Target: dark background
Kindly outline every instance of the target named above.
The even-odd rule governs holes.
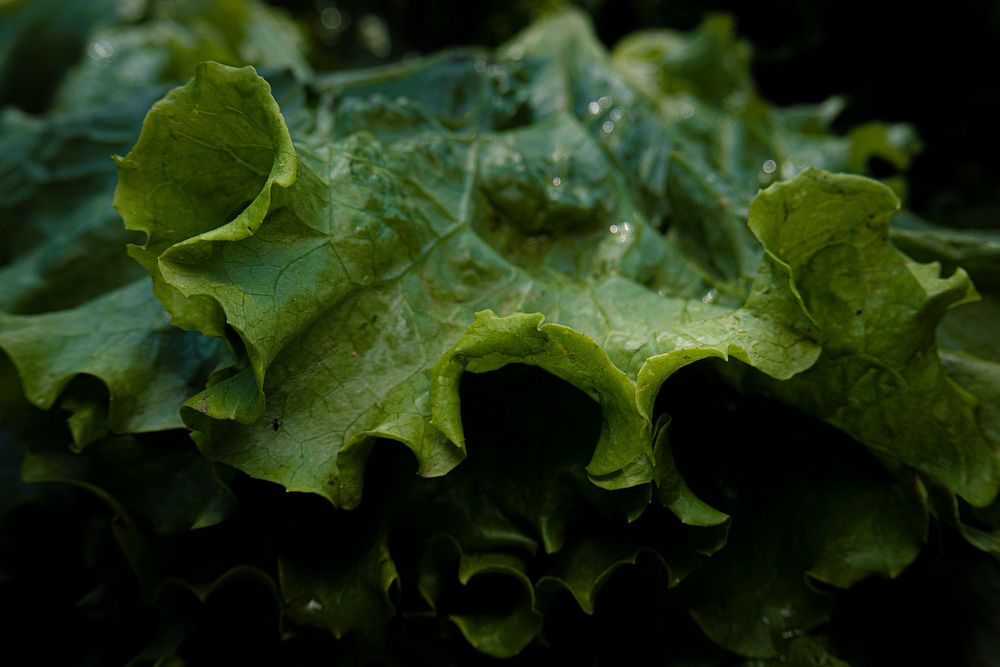
[[[926,149],[911,167],[910,208],[937,222],[964,227],[1000,227],[1000,138],[995,127],[1000,114],[1000,0],[960,0],[947,3],[923,3],[870,0],[758,0],[754,2],[670,0],[586,0],[576,3],[592,14],[599,35],[609,47],[627,33],[649,27],[693,28],[708,12],[726,12],[736,17],[737,31],[755,48],[754,72],[761,94],[774,103],[785,104],[820,101],[833,94],[846,95],[850,104],[838,123],[844,129],[868,120],[903,121],[916,125]],[[314,61],[325,66],[358,66],[453,46],[474,45],[496,46],[527,24],[535,14],[554,3],[488,0],[474,2],[386,0],[360,1],[271,0],[293,12],[315,39]],[[357,29],[366,14],[383,19],[391,39],[391,51],[380,60],[361,47]],[[336,32],[321,28],[320,11],[334,6],[343,21]]]

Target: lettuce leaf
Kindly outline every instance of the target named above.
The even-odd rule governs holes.
[[[142,602],[160,609],[162,626],[138,661],[197,660],[214,654],[203,628],[229,591],[252,590],[274,632],[258,640],[293,663],[301,645],[330,659],[409,664],[417,654],[444,664],[469,664],[479,654],[533,662],[555,654],[602,665],[622,656],[695,664],[839,664],[836,608],[866,578],[897,578],[937,536],[927,523],[933,515],[981,550],[996,555],[998,466],[995,239],[989,233],[940,229],[898,212],[900,185],[831,171],[863,172],[874,156],[903,169],[920,143],[908,127],[871,124],[841,135],[830,130],[843,102],[777,109],[758,96],[749,77],[749,52],[725,17],[710,17],[693,33],[641,32],[607,52],[580,11],[547,15],[495,51],[463,49],[366,70],[315,74],[306,66],[297,34],[280,15],[253,2],[219,3],[154,3],[140,16],[103,24],[90,35],[93,56],[64,74],[46,116],[4,110],[0,188],[0,368],[4,421],[28,449],[23,478],[82,486],[111,508],[104,535],[135,569]]]
[[[292,145],[266,85],[250,71],[205,65],[193,82],[154,107],[136,149],[122,162],[117,204],[130,227],[148,232],[149,242],[135,252],[152,270],[174,320],[218,336],[226,324],[240,335],[251,366],[189,401],[187,415],[208,455],[291,489],[321,493],[345,507],[357,504],[362,463],[374,437],[398,438],[416,454],[423,475],[443,475],[465,455],[455,407],[447,407],[463,367],[443,361],[453,355],[483,357],[486,371],[513,360],[539,364],[589,392],[604,407],[606,432],[637,448],[612,463],[603,437],[591,462],[591,477],[615,489],[651,481],[651,441],[649,404],[670,370],[656,355],[706,349],[733,356],[783,382],[747,381],[842,428],[869,446],[926,473],[976,504],[990,501],[1000,483],[995,450],[980,434],[971,397],[946,377],[935,352],[934,329],[948,307],[974,298],[971,284],[963,271],[941,280],[935,266],[912,263],[887,244],[887,227],[898,202],[890,190],[870,181],[807,170],[786,184],[775,185],[753,202],[749,225],[767,256],[742,309],[692,312],[685,301],[663,297],[642,285],[626,258],[664,242],[633,207],[631,221],[617,222],[633,201],[621,189],[593,199],[614,169],[566,115],[542,136],[519,129],[474,140],[446,131],[417,132],[417,138],[384,143],[363,132],[325,146]],[[511,212],[517,202],[531,202],[540,177],[518,169],[520,140],[537,150],[551,141],[553,153],[566,149],[565,186],[546,182],[533,219]],[[558,329],[521,325],[516,311],[539,311],[604,346],[606,361],[582,361],[584,338],[553,339]],[[597,180],[582,200],[573,188],[576,159],[586,160]],[[583,379],[571,365],[612,368],[612,359],[622,364],[620,379]],[[477,322],[460,343],[462,322],[487,307],[509,318]],[[545,247],[528,258],[509,239],[543,235]],[[582,234],[597,241],[592,256],[560,246]],[[176,177],[151,166],[164,155],[174,155],[181,170]],[[631,433],[615,423],[619,414],[636,421]],[[640,381],[639,415],[629,373]],[[490,156],[498,141],[506,144],[503,161]],[[328,388],[338,387],[340,402],[327,403]],[[217,130],[226,114],[244,119]],[[531,344],[532,330],[553,332]],[[630,320],[621,303],[644,315]]]

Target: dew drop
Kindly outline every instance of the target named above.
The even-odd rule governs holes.
[[[616,237],[615,240],[619,243],[626,243],[631,239],[633,232],[633,226],[627,220],[619,224],[613,224],[609,226],[609,232]]]
[[[595,101],[591,101],[588,105],[588,111],[593,115],[597,115],[601,111],[599,102]]]
[[[613,121],[618,121],[622,118],[624,113],[621,108],[616,108],[611,111],[610,116]]]
[[[562,184],[562,181],[560,177],[557,176],[552,178],[551,182],[553,186],[558,187]]]
[[[615,124],[611,121],[605,121],[601,126],[603,133],[610,134],[615,128]]]
[[[305,606],[305,609],[310,612],[318,612],[322,610],[323,606],[320,602],[315,599],[310,599]]]
[[[774,160],[768,159],[763,163],[762,168],[765,174],[771,174],[777,169],[777,165]]]
[[[688,119],[693,117],[695,113],[694,107],[690,102],[685,102],[680,105],[680,114],[683,118]]]
[[[716,288],[711,288],[702,298],[703,303],[709,304],[713,303],[717,300],[718,296],[718,292]]]
[[[89,54],[91,58],[99,62],[108,60],[113,57],[115,51],[113,45],[109,42],[105,40],[100,40],[90,45]]]

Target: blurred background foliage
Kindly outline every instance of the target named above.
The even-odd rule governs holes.
[[[575,3],[591,13],[600,38],[610,47],[630,32],[648,28],[692,29],[709,13],[723,12],[735,17],[737,33],[753,46],[753,71],[762,96],[779,105],[819,102],[832,95],[845,95],[849,102],[837,125],[844,130],[873,120],[914,124],[926,147],[910,168],[910,209],[935,221],[962,227],[1000,227],[1000,134],[996,127],[1000,114],[1000,87],[991,83],[989,73],[1000,61],[1000,3],[993,0],[962,0],[952,3],[875,2],[827,0],[698,0],[585,0]],[[274,0],[291,11],[314,38],[313,60],[320,69],[365,65],[464,44],[497,46],[539,15],[564,3],[488,0],[471,3],[394,0],[358,1]]]
[[[872,120],[912,123],[924,141],[925,150],[910,168],[910,209],[926,218],[958,227],[1000,227],[1000,136],[995,127],[1000,114],[1000,88],[991,82],[991,71],[1000,61],[1000,4],[994,0],[962,0],[948,4],[819,0],[760,0],[750,3],[733,0],[582,0],[576,4],[592,14],[599,36],[609,47],[630,32],[648,28],[693,29],[707,14],[722,12],[735,17],[737,33],[753,46],[753,69],[759,90],[767,100],[780,105],[821,101],[834,94],[845,96],[849,103],[837,123],[842,130]],[[510,38],[534,18],[567,3],[487,0],[471,3],[399,0],[270,0],[293,15],[311,41],[310,59],[319,71],[376,64],[456,46],[495,46]],[[28,18],[45,24],[45,32],[66,46],[57,52],[38,52],[53,40],[18,41],[7,38],[18,29],[4,15],[19,2],[0,3],[0,106],[10,104],[35,112],[47,108],[61,72],[78,59],[93,28],[114,13],[144,12],[144,0],[109,0],[79,3],[56,0],[34,0]],[[18,72],[29,70],[34,75],[18,78]]]

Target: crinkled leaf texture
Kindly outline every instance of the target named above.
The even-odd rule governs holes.
[[[439,535],[430,539],[420,564],[419,585],[420,594],[431,608],[435,609],[445,587],[447,578],[456,576],[460,584],[465,587],[478,577],[491,576],[500,577],[525,590],[512,609],[496,612],[456,614],[450,615],[449,620],[457,626],[470,644],[487,655],[499,658],[514,657],[532,641],[541,629],[542,616],[535,606],[535,593],[523,559],[509,554],[499,553],[467,554],[455,539],[445,535]]]
[[[0,314],[0,348],[10,356],[21,378],[27,399],[40,408],[49,409],[62,397],[61,405],[75,413],[70,423],[77,447],[81,448],[107,431],[123,434],[149,432],[183,427],[177,406],[202,386],[217,366],[232,364],[231,354],[222,341],[173,328],[165,311],[152,297],[148,279],[141,279],[75,308],[30,316]],[[82,374],[100,379],[107,388],[107,403],[90,392],[78,398],[63,393],[75,377]]]
[[[544,135],[520,131],[477,138],[445,131],[416,131],[413,137],[386,143],[362,131],[332,143],[306,139],[293,147],[266,83],[252,72],[205,64],[190,85],[175,91],[151,111],[137,146],[121,163],[116,203],[129,227],[149,234],[146,246],[133,252],[153,273],[157,291],[178,323],[217,335],[230,325],[243,341],[251,367],[219,382],[187,403],[186,416],[207,455],[294,490],[317,492],[346,507],[359,502],[362,466],[375,437],[398,439],[416,454],[423,475],[441,475],[465,455],[457,412],[457,383],[463,369],[486,371],[513,362],[539,365],[591,394],[604,411],[605,427],[589,467],[592,480],[610,490],[652,481],[650,406],[637,406],[633,377],[641,376],[648,404],[665,375],[697,354],[643,367],[648,356],[681,348],[705,348],[730,353],[782,378],[807,368],[820,352],[797,321],[782,319],[791,301],[781,290],[767,291],[768,275],[743,309],[732,312],[661,296],[636,282],[644,257],[661,255],[664,239],[649,226],[616,179],[587,183],[605,196],[582,199],[514,172],[498,181],[485,157],[498,143],[523,150],[548,141],[552,152],[573,145],[566,173],[573,173],[574,160],[588,159],[590,171],[613,173],[606,157],[570,116],[559,116]],[[500,233],[536,234],[522,219],[493,203],[515,186],[560,206],[536,211],[534,226],[546,233],[571,213],[577,218],[539,261],[516,256]],[[553,325],[517,312],[543,311]],[[490,308],[501,316],[482,314],[467,334],[475,313]]]
[[[67,482],[93,491],[116,511],[115,535],[151,599],[184,631],[154,642],[146,656],[174,656],[192,626],[189,601],[170,613],[170,590],[185,588],[206,603],[215,587],[242,572],[280,598],[293,632],[328,629],[339,647],[384,640],[422,621],[432,643],[456,635],[490,657],[512,657],[546,636],[563,617],[607,623],[608,603],[637,572],[670,622],[621,615],[630,638],[676,647],[660,631],[683,632],[765,664],[839,664],[813,634],[829,618],[836,592],[870,576],[894,577],[910,565],[927,539],[928,496],[974,546],[997,554],[997,355],[989,346],[996,316],[995,236],[900,225],[892,240],[928,265],[912,261],[890,246],[888,227],[899,202],[890,189],[872,180],[818,170],[862,170],[873,155],[905,168],[917,141],[906,128],[869,125],[838,137],[829,129],[841,103],[778,110],[752,90],[747,52],[726,18],[712,17],[690,36],[660,30],[632,36],[609,55],[579,11],[547,16],[495,52],[462,50],[373,69],[311,77],[290,27],[256,2],[153,4],[144,20],[101,28],[91,36],[113,60],[90,59],[64,77],[53,113],[39,119],[8,111],[0,119],[0,224],[9,241],[0,251],[0,371],[9,382],[0,399],[39,420],[65,410],[77,453],[64,451],[65,433],[33,448],[22,471],[26,480]],[[674,409],[691,387],[674,376],[719,371],[742,389],[776,397],[799,412],[716,385],[712,393]],[[683,425],[693,415],[726,422],[723,456],[692,467],[692,440],[710,456],[715,443]],[[109,205],[115,167],[106,154],[126,151],[152,98],[194,70],[194,79],[152,106],[134,148],[118,161],[117,207],[129,230],[121,230]],[[414,456],[422,479],[391,458],[379,439],[400,441]],[[290,68],[294,75],[203,62],[204,58]],[[173,446],[182,424],[194,429],[200,452]],[[129,252],[153,278],[139,280],[123,246],[143,236]],[[282,487],[234,475],[235,505],[227,465]],[[988,298],[969,307],[974,295],[966,267]],[[48,412],[22,406],[15,370],[30,401]],[[492,381],[493,393],[486,402],[474,389]],[[758,416],[738,407],[755,399]]]
[[[996,442],[989,442],[976,415],[977,399],[945,374],[935,340],[935,329],[948,309],[978,298],[966,273],[960,269],[943,278],[938,263],[917,264],[888,244],[888,224],[899,203],[887,188],[860,177],[828,175],[811,171],[790,182],[777,185],[760,194],[751,207],[750,226],[815,328],[824,353],[813,367],[786,383],[760,382],[764,390],[833,424],[868,446],[929,475],[974,504],[986,505],[996,496],[1000,475]]]
[[[543,636],[547,614],[568,599],[585,615],[600,614],[600,596],[643,562],[656,563],[707,636],[730,651],[762,659],[827,653],[804,637],[828,619],[833,597],[816,591],[816,582],[843,589],[870,575],[895,576],[913,560],[926,538],[926,511],[907,467],[975,504],[986,505],[997,491],[996,456],[988,409],[991,381],[979,364],[953,354],[942,367],[933,333],[947,310],[975,296],[966,275],[912,262],[888,245],[888,221],[899,204],[889,189],[875,182],[805,167],[855,167],[876,152],[904,165],[910,148],[898,131],[875,127],[836,139],[828,131],[836,105],[785,111],[771,109],[752,94],[744,51],[725,22],[711,19],[693,39],[658,33],[634,38],[609,58],[578,14],[544,20],[494,54],[460,53],[316,80],[312,93],[277,95],[255,71],[208,63],[150,110],[135,148],[120,160],[115,204],[129,229],[146,237],[129,251],[152,276],[153,291],[177,328],[171,328],[144,284],[115,276],[124,287],[70,310],[35,317],[3,316],[0,340],[33,400],[63,401],[78,448],[97,440],[87,459],[34,455],[28,473],[94,488],[126,517],[138,515],[158,528],[210,524],[232,510],[208,466],[196,467],[205,498],[172,514],[147,511],[148,497],[111,471],[85,465],[110,451],[129,459],[133,440],[101,440],[105,433],[176,428],[180,402],[185,420],[205,456],[292,490],[320,494],[342,509],[360,505],[367,461],[378,439],[398,440],[414,453],[421,475],[445,479],[406,482],[400,499],[337,516],[338,534],[319,546],[305,539],[276,547],[280,588],[289,620],[341,635],[379,632],[406,602],[394,595],[415,572],[422,601],[482,653],[508,658]],[[664,382],[683,366],[737,360],[720,366],[734,383],[780,399],[834,425],[879,454],[901,478],[830,476],[775,498],[764,517],[796,507],[780,525],[705,498],[677,455],[672,425],[686,416],[656,407],[677,388]],[[517,455],[502,464],[474,448],[506,444],[474,437],[460,388],[468,373],[490,373],[509,365],[536,366],[591,399],[601,418],[591,441],[545,429],[544,456]],[[124,343],[94,362],[81,352],[103,342],[125,313],[143,313]],[[44,261],[10,267],[29,279],[9,297],[23,304],[47,275]],[[498,578],[519,595],[469,601]],[[957,503],[954,516],[970,540],[990,550],[992,535],[963,523]],[[77,379],[82,373],[103,381],[107,405]],[[151,559],[128,536],[119,538],[138,565]],[[173,27],[147,25],[174,48]],[[14,190],[14,202],[38,195],[26,188]],[[51,125],[76,136],[72,119]],[[419,548],[399,547],[408,530]],[[35,134],[43,127],[11,116]],[[123,49],[136,35],[116,34]],[[51,324],[61,336],[36,335]],[[104,322],[96,332],[79,322]]]
[[[661,255],[664,242],[615,176],[614,161],[567,115],[555,115],[544,134],[522,129],[472,136],[418,123],[411,135],[393,140],[358,131],[339,140],[307,135],[294,144],[265,82],[251,70],[204,64],[192,82],[153,107],[136,148],[119,163],[121,178],[115,202],[130,228],[147,232],[147,244],[133,252],[153,273],[157,292],[179,324],[219,336],[228,324],[242,339],[250,365],[187,402],[186,416],[207,455],[294,490],[317,492],[348,508],[360,499],[363,464],[376,437],[397,439],[416,453],[422,475],[443,475],[465,456],[457,408],[457,382],[463,370],[491,370],[512,362],[537,364],[586,391],[601,405],[606,423],[590,464],[591,479],[607,489],[624,488],[652,481],[652,404],[660,384],[676,367],[705,356],[732,356],[767,374],[745,380],[836,425],[875,449],[925,472],[975,503],[989,502],[998,487],[997,456],[978,430],[973,399],[945,376],[936,353],[933,328],[948,308],[975,295],[964,272],[940,279],[937,266],[915,264],[889,246],[887,226],[899,203],[889,189],[866,179],[808,170],[754,200],[749,225],[767,253],[744,305],[738,309],[695,307],[691,301],[662,296],[638,283],[645,255]],[[529,152],[561,154],[566,183],[548,183],[517,168]],[[524,257],[521,245],[541,233],[546,241],[534,257]],[[576,172],[595,196],[577,195],[572,182]],[[608,175],[593,182],[574,161],[586,159],[589,173]],[[543,312],[552,325],[519,314]],[[490,155],[504,149],[506,170]]]

